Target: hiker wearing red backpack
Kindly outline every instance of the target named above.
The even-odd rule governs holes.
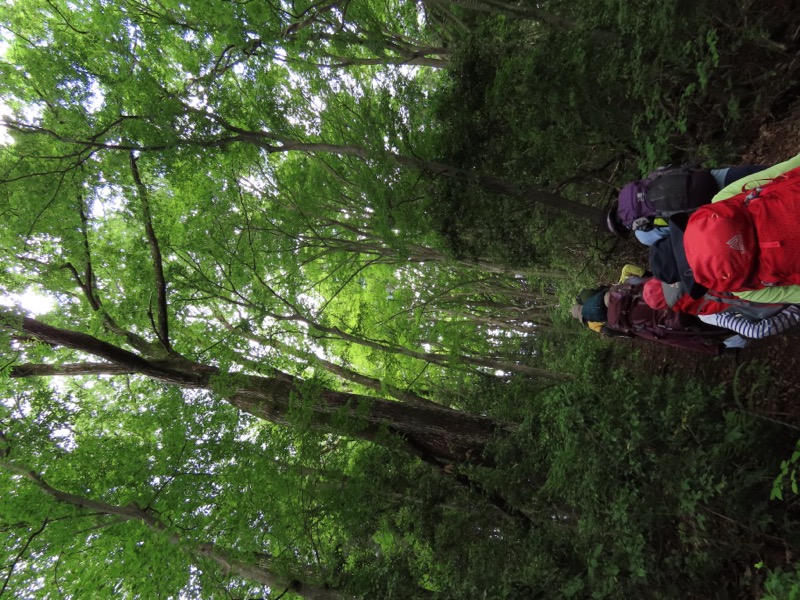
[[[752,302],[794,304],[800,303],[800,155],[728,186],[714,197],[711,204],[700,208],[694,214],[671,217],[670,230],[674,254],[681,263],[681,280],[691,282],[691,295],[697,299],[710,290],[720,293],[727,293]]]
[[[650,248],[649,264],[655,278],[647,282],[643,296],[648,305],[654,308],[668,307],[675,311],[697,315],[705,323],[727,328],[747,338],[761,338],[781,333],[798,322],[800,313],[796,308],[785,304],[772,304],[755,302],[735,297],[732,293],[709,290],[695,281],[684,251],[683,231],[675,222],[679,219],[673,218],[670,223],[670,236],[659,241]]]
[[[650,293],[648,297],[655,302],[661,303],[658,293],[662,294],[667,305],[674,310],[691,314],[704,315],[736,310],[752,320],[773,316],[785,308],[785,304],[759,303],[737,298],[730,292],[717,292],[701,286],[694,280],[684,252],[682,229],[677,226],[673,217],[669,229],[670,235],[651,246],[649,253],[649,267],[656,280],[662,284],[662,291],[657,291],[653,283],[649,284]],[[652,301],[647,303],[655,308]]]
[[[622,237],[633,231],[640,242],[646,245],[650,245],[667,236],[666,221],[671,215],[694,210],[711,202],[712,197],[727,185],[744,177],[762,171],[764,166],[745,166],[710,169],[698,169],[687,167],[664,167],[650,173],[645,178],[628,183],[620,190],[617,201],[613,204],[607,215],[606,223],[609,230],[616,235]]]

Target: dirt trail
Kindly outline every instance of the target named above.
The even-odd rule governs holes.
[[[800,101],[798,101],[782,115],[773,116],[760,127],[757,138],[744,154],[742,162],[752,164],[774,164],[790,158],[800,152]]]

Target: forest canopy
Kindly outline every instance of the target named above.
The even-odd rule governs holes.
[[[790,548],[797,543],[796,427],[743,410],[771,375],[752,363],[736,369],[738,385],[642,370],[627,345],[615,348],[572,327],[563,308],[574,294],[640,254],[597,229],[617,187],[639,172],[669,162],[734,163],[766,114],[786,108],[796,87],[797,18],[789,1],[766,9],[729,3],[424,1],[16,0],[0,7],[0,152],[2,399],[0,407],[0,598],[78,598],[652,598],[773,597],[800,587]]]

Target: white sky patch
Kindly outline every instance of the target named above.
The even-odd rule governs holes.
[[[427,17],[426,12],[424,8],[425,5],[420,1],[417,5],[417,13],[416,17],[417,23],[420,27],[425,27],[427,22]]]
[[[0,299],[0,305],[11,307],[21,307],[27,312],[35,316],[43,315],[53,310],[55,303],[54,299],[38,292],[29,287],[22,293],[5,294]]]
[[[10,116],[10,111],[6,105],[0,99],[0,146],[10,145],[13,141],[11,137],[8,133],[7,128],[2,124],[2,120]]]
[[[304,101],[305,106],[302,116],[288,111],[284,114],[288,122],[294,125],[303,126],[307,135],[319,135],[321,131],[321,119],[326,109],[327,104],[324,98],[314,92],[305,76],[297,73],[287,66],[289,86],[283,85],[278,87],[287,103],[291,104],[298,90]],[[276,52],[276,59],[282,60],[281,53],[286,54],[278,48]]]
[[[124,207],[124,202],[122,190],[117,186],[105,183],[93,187],[87,186],[87,194],[92,191],[95,197],[91,203],[90,214],[94,220],[98,220],[107,215],[122,211]],[[99,228],[101,224],[96,224],[94,227]]]
[[[95,78],[92,78],[90,84],[88,99],[83,104],[90,113],[94,113],[101,109],[105,102],[105,97],[99,84]]]
[[[322,297],[317,294],[301,293],[296,295],[296,299],[304,306],[312,310],[317,310],[321,307],[324,300]]]
[[[22,109],[23,121],[29,124],[33,124],[39,121],[43,115],[44,109],[44,105],[40,103],[32,103],[27,105]]]
[[[57,429],[52,432],[52,437],[55,441],[56,445],[66,451],[71,451],[78,447],[75,441],[75,437],[71,429],[64,428]]]
[[[205,88],[201,85],[196,88],[197,93],[189,96],[187,103],[193,108],[197,110],[201,110],[202,109],[211,112],[207,102],[207,99],[205,95]]]
[[[328,361],[331,361],[332,357],[328,355],[324,348],[316,344],[311,341],[307,341],[307,348],[309,349],[320,359]]]
[[[251,355],[257,358],[264,358],[275,354],[275,350],[272,346],[268,346],[258,341],[254,340],[247,340]]]

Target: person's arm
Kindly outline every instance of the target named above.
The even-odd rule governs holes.
[[[669,231],[668,227],[656,227],[648,231],[638,230],[634,232],[635,236],[639,242],[645,245],[650,246],[662,239],[669,236]]]
[[[735,296],[753,303],[776,304],[800,304],[800,285],[791,285],[787,286],[772,286],[757,290],[743,291],[734,292]]]
[[[702,321],[709,324],[729,329],[745,337],[756,339],[760,339],[783,332],[800,322],[800,310],[792,306],[782,311],[773,317],[756,321],[750,321],[733,312],[727,312],[698,316]]]

